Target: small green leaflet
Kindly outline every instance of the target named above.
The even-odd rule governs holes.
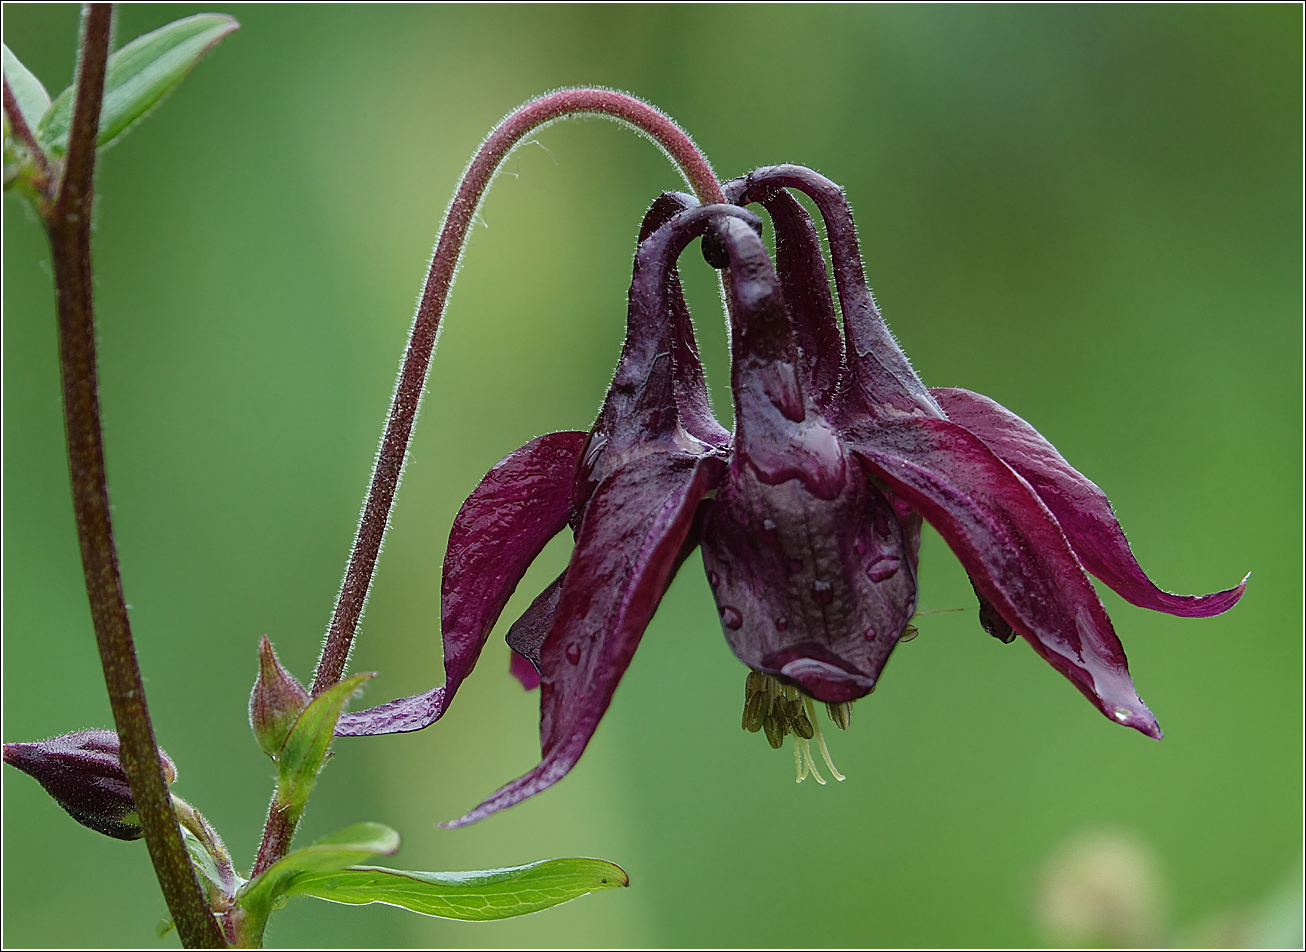
[[[306,873],[294,878],[285,892],[287,896],[306,895],[338,903],[351,904],[384,903],[429,916],[469,921],[499,920],[537,912],[599,890],[630,885],[628,876],[619,866],[598,859],[568,858],[543,861],[524,866],[484,871],[441,873],[402,871],[376,867],[358,867],[329,872]]]
[[[10,86],[21,113],[29,128],[34,131],[50,106],[51,100],[43,85],[18,59],[6,45],[3,45],[3,74]]]
[[[278,756],[279,775],[277,797],[279,803],[298,815],[303,810],[324,762],[342,706],[360,686],[375,675],[368,673],[353,676],[326,690],[312,701],[295,722]]]
[[[184,78],[213,45],[238,28],[237,20],[221,14],[199,14],[172,23],[136,39],[109,57],[97,145],[103,147],[120,135]],[[75,95],[75,85],[62,92],[45,113],[35,132],[38,139],[57,156],[66,151]],[[9,61],[6,55],[5,69],[8,74]]]

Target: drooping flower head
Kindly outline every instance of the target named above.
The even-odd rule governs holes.
[[[1136,563],[1104,495],[1025,422],[986,398],[963,390],[930,390],[920,381],[884,324],[865,281],[850,211],[838,186],[806,168],[781,166],[755,171],[725,189],[731,205],[699,206],[688,195],[664,195],[645,216],[630,293],[625,346],[603,408],[591,432],[549,433],[507,456],[476,488],[455,520],[444,568],[442,612],[446,681],[439,689],[342,717],[338,733],[356,735],[420,729],[441,717],[527,567],[551,537],[570,524],[577,541],[567,570],[541,593],[507,634],[524,685],[540,684],[542,763],[453,824],[470,823],[547,788],[570,770],[592,736],[667,586],[685,558],[699,544],[727,643],[749,668],[743,724],[778,745],[793,733],[800,777],[816,770],[806,740],[820,737],[813,702],[824,702],[837,726],[848,726],[851,703],[872,691],[895,644],[911,635],[922,516],[942,534],[972,578],[984,630],[1006,642],[1021,636],[1109,717],[1159,739],[1158,723],[1133,688],[1123,650],[1085,569],[1136,605],[1188,616],[1216,615],[1238,601],[1244,586],[1204,597],[1173,596],[1156,589]],[[727,271],[736,429],[732,437],[713,419],[674,262],[700,234],[708,262]],[[787,188],[806,192],[825,219],[842,329],[814,224]],[[760,239],[760,220],[740,207],[757,201],[769,213],[777,241],[774,265]]]

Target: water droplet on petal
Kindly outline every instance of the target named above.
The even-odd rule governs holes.
[[[733,629],[741,628],[743,621],[742,615],[739,610],[731,606],[723,606],[720,610],[723,624],[728,628]]]
[[[918,629],[912,625],[907,625],[903,632],[899,638],[899,643],[906,643],[915,639],[918,634]]]
[[[1122,723],[1127,722],[1132,715],[1132,712],[1126,708],[1122,707],[1117,707],[1113,713],[1115,718]]]
[[[763,541],[772,546],[778,545],[778,537],[776,523],[772,520],[768,518],[763,520],[761,534]]]
[[[547,681],[542,681],[540,687],[542,699],[551,696],[555,689],[553,684]]]
[[[781,616],[775,619],[775,626],[778,631],[782,632],[787,631],[789,625],[787,617]]]
[[[895,556],[889,556],[885,555],[878,558],[866,567],[866,575],[873,582],[880,582],[892,577],[899,570],[900,560]]]
[[[791,575],[800,573],[803,569],[804,565],[802,561],[798,559],[790,559],[787,566],[789,574]]]
[[[579,664],[580,656],[580,648],[574,643],[565,648],[565,655],[569,663],[573,665]]]
[[[832,585],[828,582],[818,580],[812,583],[812,594],[813,598],[818,604],[827,605],[831,603],[834,597],[832,587]]]
[[[877,634],[876,629],[870,628],[866,630],[864,637],[868,641],[873,641],[877,638]]]
[[[720,577],[716,572],[712,571],[708,573],[709,585],[714,588],[718,586],[720,582]]]

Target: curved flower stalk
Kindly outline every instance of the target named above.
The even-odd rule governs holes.
[[[507,633],[519,679],[541,689],[541,764],[448,826],[471,823],[545,789],[570,771],[589,742],[667,585],[691,550],[699,544],[726,640],[749,669],[743,725],[777,747],[792,733],[800,780],[816,770],[807,740],[814,739],[838,780],[818,729],[813,701],[824,702],[836,727],[848,727],[851,703],[873,691],[895,644],[914,635],[921,518],[937,528],[972,577],[985,630],[1007,643],[1020,635],[1110,718],[1159,739],[1160,727],[1133,687],[1122,647],[1085,571],[1092,572],[1136,605],[1181,615],[1210,616],[1231,608],[1245,587],[1199,597],[1169,595],[1152,584],[1135,561],[1104,495],[1025,422],[988,399],[964,390],[930,390],[919,380],[879,314],[863,274],[851,213],[838,186],[806,168],[763,168],[726,186],[727,205],[695,206],[688,196],[664,195],[646,215],[630,290],[626,342],[613,384],[591,432],[549,433],[507,456],[478,485],[456,518],[444,567],[442,612],[446,682],[431,692],[341,717],[338,734],[364,735],[421,729],[442,716],[526,569],[550,538],[570,524],[577,542],[567,570],[540,594]],[[701,234],[708,263],[728,269],[735,432],[728,436],[712,417],[674,262],[689,241]],[[808,193],[826,220],[842,330],[815,226],[788,188]],[[776,230],[776,263],[766,253],[757,219],[737,206],[762,203]]]

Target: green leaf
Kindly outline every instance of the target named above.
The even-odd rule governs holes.
[[[183,841],[196,871],[205,883],[205,889],[210,895],[223,893],[228,885],[217,865],[216,861],[201,841],[187,829],[182,828]]]
[[[315,698],[296,720],[278,755],[279,776],[277,797],[280,804],[296,815],[301,812],[311,792],[324,761],[343,705],[360,685],[375,675],[364,673],[346,679]]]
[[[115,139],[177,85],[216,43],[238,28],[237,20],[221,14],[199,14],[172,23],[138,38],[109,57],[97,145],[103,147]],[[66,151],[76,90],[71,86],[62,92],[45,114],[36,131],[37,138],[57,155]]]
[[[391,855],[399,849],[400,839],[396,831],[379,823],[365,822],[351,826],[322,838],[309,846],[289,854],[247,884],[238,894],[235,904],[247,910],[258,923],[264,922],[271,911],[275,902],[300,875],[314,873],[330,873],[361,862],[376,854]]]
[[[381,903],[397,906],[425,915],[469,921],[499,920],[537,912],[595,891],[629,885],[628,876],[620,867],[602,860],[579,858],[546,860],[525,866],[485,871],[442,873],[402,871],[376,867],[358,867],[329,872],[305,873],[295,877],[286,890],[288,896],[305,895],[343,904]]]
[[[9,83],[20,110],[29,128],[34,132],[51,103],[50,97],[42,84],[18,59],[6,45],[1,44],[3,48],[3,75]]]

